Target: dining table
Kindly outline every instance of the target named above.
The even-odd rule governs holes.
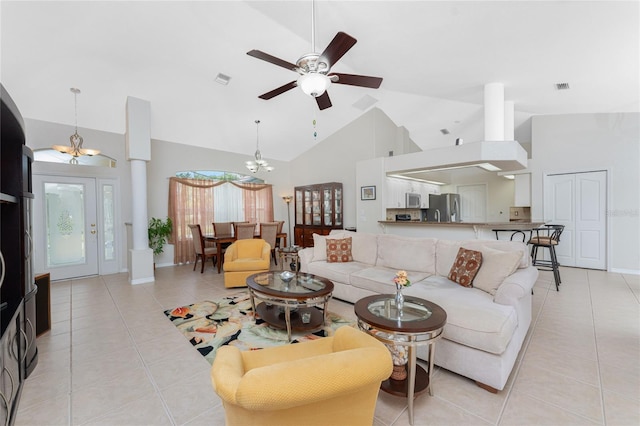
[[[208,242],[212,242],[216,245],[218,256],[216,256],[217,268],[219,274],[222,268],[223,262],[223,251],[224,245],[228,245],[236,241],[235,235],[231,234],[226,235],[203,234],[203,239]],[[277,233],[276,238],[283,241],[285,247],[287,242],[287,233]],[[254,234],[254,238],[261,238],[260,234]]]

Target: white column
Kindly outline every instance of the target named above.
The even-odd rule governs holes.
[[[130,160],[132,183],[132,244],[132,248],[135,250],[149,249],[148,244],[147,219],[148,215],[147,208],[147,195],[146,162],[142,160],[135,160]]]
[[[484,85],[484,141],[504,141],[504,87],[502,83],[490,83]]]
[[[504,140],[510,141],[515,140],[515,132],[514,125],[515,121],[514,106],[514,101],[504,101]]]
[[[133,245],[128,254],[129,274],[129,283],[134,284],[146,283],[155,281],[153,263],[153,251],[148,246],[147,188],[146,169],[146,162],[150,160],[150,106],[149,101],[128,97],[126,108],[127,127],[126,138],[126,152],[127,158],[130,162],[132,189],[132,240]]]

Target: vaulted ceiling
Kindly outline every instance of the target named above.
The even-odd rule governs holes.
[[[515,102],[516,126],[534,114],[548,114],[639,111],[640,49],[639,1],[315,1],[315,46],[319,54],[339,30],[359,40],[331,71],[384,77],[380,90],[333,84],[329,89],[333,107],[319,112],[316,102],[296,88],[265,102],[257,96],[296,79],[297,74],[245,54],[255,48],[292,63],[311,50],[311,1],[299,1],[211,1],[46,2],[1,1],[1,80],[26,118],[69,124],[74,122],[72,86],[83,90],[78,99],[78,126],[125,133],[125,104],[127,95],[150,101],[152,138],[253,155],[256,142],[255,119],[260,119],[260,148],[265,159],[291,160],[375,106],[384,111],[397,125],[407,127],[413,140],[424,149],[451,144],[459,136],[469,142],[483,138],[483,88],[486,83],[503,82],[506,100]],[[214,81],[219,72],[232,78],[226,86]],[[556,83],[569,83],[570,90],[556,90]]]

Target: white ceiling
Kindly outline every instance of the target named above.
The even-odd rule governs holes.
[[[256,139],[255,119],[260,119],[260,148],[265,158],[289,161],[365,112],[352,105],[366,95],[379,100],[374,104],[411,133],[411,138],[424,149],[452,144],[458,136],[469,142],[483,138],[483,85],[497,81],[505,85],[505,99],[515,102],[516,126],[534,114],[547,114],[639,111],[640,83],[639,1],[316,1],[316,51],[321,52],[339,30],[359,40],[331,71],[384,77],[381,88],[377,90],[335,84],[328,89],[334,107],[319,112],[315,101],[296,88],[266,102],[256,96],[296,79],[297,74],[245,54],[255,48],[292,63],[311,50],[311,1],[227,1],[31,2],[1,1],[1,48],[0,79],[26,118],[74,124],[72,86],[83,90],[78,99],[78,126],[125,133],[125,99],[127,95],[151,101],[152,138],[253,155]],[[213,81],[219,72],[232,77],[226,87]],[[570,91],[557,91],[554,83],[569,82]],[[443,137],[442,127],[452,132]]]

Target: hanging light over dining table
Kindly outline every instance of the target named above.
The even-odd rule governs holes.
[[[268,162],[262,159],[261,153],[259,147],[259,128],[260,120],[255,120],[256,126],[256,150],[254,156],[254,160],[250,160],[245,162],[246,167],[253,173],[257,173],[260,169],[270,172],[275,168],[269,165]]]

